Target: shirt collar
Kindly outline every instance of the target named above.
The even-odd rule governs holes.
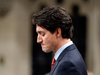
[[[60,48],[59,48],[55,54],[54,58],[56,59],[54,60],[57,60],[62,51],[67,47],[73,44],[73,42],[71,40],[70,42],[64,45]]]

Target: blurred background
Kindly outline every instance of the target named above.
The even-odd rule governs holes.
[[[43,75],[49,72],[53,55],[53,53],[46,53],[42,52],[41,47],[40,45],[36,43],[36,37],[37,35],[35,31],[35,26],[33,26],[31,22],[32,14],[37,12],[43,9],[44,7],[49,6],[55,6],[57,5],[65,8],[68,13],[72,18],[74,26],[74,35],[72,39],[74,43],[75,43],[83,57],[84,61],[85,61],[88,72],[91,72],[95,74],[93,75],[100,75],[100,7],[100,0],[0,0],[0,75]]]

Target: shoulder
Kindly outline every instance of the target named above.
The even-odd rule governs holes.
[[[69,75],[70,75],[70,71],[72,74],[72,72],[77,74],[75,75],[85,75],[83,74],[88,75],[86,73],[86,69],[85,64],[81,55],[77,49],[72,49],[74,50],[71,50],[65,53],[65,54],[61,59],[61,60],[57,62],[59,62],[58,67],[58,71],[63,71],[64,73],[64,71],[69,73]],[[72,75],[74,75],[73,73]]]

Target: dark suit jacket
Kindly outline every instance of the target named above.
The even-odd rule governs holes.
[[[60,55],[56,61],[49,75],[87,75],[87,71],[82,57],[78,50],[74,44],[71,45],[65,49],[64,50]]]

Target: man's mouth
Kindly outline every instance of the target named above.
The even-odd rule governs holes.
[[[41,44],[42,48],[44,45],[45,44]]]

